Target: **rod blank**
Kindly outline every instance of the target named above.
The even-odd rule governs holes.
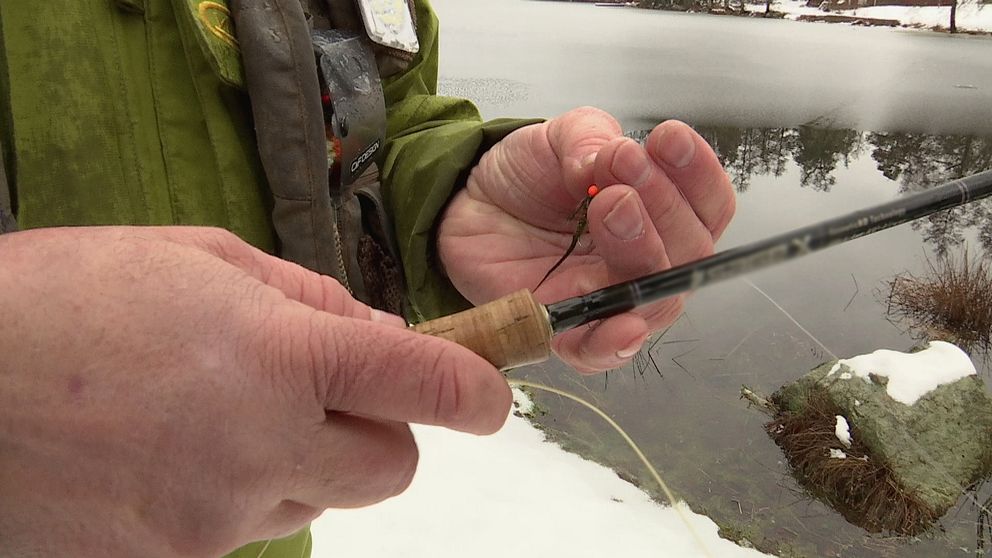
[[[992,169],[906,197],[719,253],[709,257],[664,271],[551,304],[547,308],[553,332],[557,334],[596,320],[607,318],[633,309],[638,306],[748,273],[841,243],[992,195]]]

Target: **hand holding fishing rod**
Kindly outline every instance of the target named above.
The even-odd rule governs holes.
[[[992,170],[953,181],[923,192],[785,233],[663,271],[544,306],[537,303],[529,291],[523,290],[471,310],[415,326],[417,331],[443,337],[468,347],[502,369],[543,361],[550,356],[550,337],[596,320],[609,318],[640,306],[792,259],[822,249],[992,195]]]
[[[698,134],[681,122],[666,122],[655,128],[644,146],[622,135],[620,126],[604,112],[580,108],[546,123],[517,130],[491,149],[474,170],[466,186],[450,203],[438,232],[438,255],[453,285],[470,301],[479,305],[512,291],[530,288],[541,303],[565,299],[711,255],[714,243],[729,221],[734,209],[734,191],[714,152]],[[682,303],[676,296],[596,324],[595,328],[580,328],[553,338],[553,351],[581,373],[618,367],[631,359],[651,332],[664,329],[678,317]],[[594,198],[588,195],[590,183],[605,186]]]

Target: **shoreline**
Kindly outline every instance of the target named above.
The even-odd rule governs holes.
[[[949,34],[949,6],[899,6],[895,5],[869,6],[846,10],[835,9],[825,10],[807,6],[804,1],[788,0],[776,0],[771,5],[771,11],[766,15],[764,2],[745,3],[741,12],[740,3],[731,8],[717,7],[701,10],[688,9],[644,8],[637,6],[635,2],[605,2],[593,0],[573,0],[584,3],[592,3],[599,7],[622,7],[656,11],[662,11],[776,19],[786,19],[803,22],[848,24],[853,26],[890,27],[922,30]],[[968,3],[957,7],[956,25],[957,29],[954,34],[982,36],[992,36],[992,4],[977,4]]]

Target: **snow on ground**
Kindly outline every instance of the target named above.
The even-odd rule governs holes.
[[[337,557],[432,557],[506,558],[516,556],[621,557],[753,557],[768,556],[717,537],[717,526],[706,516],[695,514],[682,505],[692,527],[691,532],[674,508],[653,502],[644,492],[619,478],[613,471],[581,458],[545,441],[543,434],[524,419],[511,415],[503,429],[494,436],[479,437],[432,427],[413,426],[420,450],[420,463],[413,484],[404,494],[375,506],[354,510],[328,510],[313,524],[314,558]],[[707,549],[701,549],[692,532],[701,538]]]
[[[849,10],[830,11],[831,14],[898,20],[903,26],[914,26],[930,28],[937,27],[947,28],[949,24],[949,6],[926,6],[918,7],[896,6],[876,6]],[[992,5],[980,5],[973,2],[958,5],[956,17],[957,26],[961,30],[968,30],[992,32]],[[786,13],[788,18],[795,19],[802,14],[821,15],[828,13],[814,7],[807,7],[805,1],[787,0],[776,0],[772,6],[772,10]],[[764,12],[764,4],[749,4],[745,7],[750,11]]]

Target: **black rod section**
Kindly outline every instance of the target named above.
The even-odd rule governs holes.
[[[941,211],[989,196],[992,192],[992,169],[948,183],[907,197],[781,234],[771,238],[728,250],[703,259],[630,281],[550,304],[547,308],[553,331],[557,334],[596,320],[607,318],[655,301],[716,282],[735,277]]]

